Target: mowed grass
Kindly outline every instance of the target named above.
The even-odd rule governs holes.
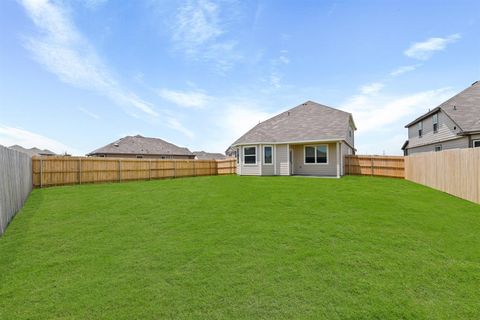
[[[135,319],[386,319],[480,319],[480,206],[431,189],[402,180],[364,177],[346,177],[339,180],[295,177],[247,177],[225,176],[156,181],[62,187],[34,190],[21,213],[16,217],[0,241],[0,319]]]

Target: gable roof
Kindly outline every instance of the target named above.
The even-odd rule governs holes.
[[[234,142],[233,145],[253,143],[284,143],[329,140],[346,140],[350,123],[356,131],[356,129],[351,113],[349,113],[310,101],[308,101],[300,105],[277,115],[265,121],[261,122]]]
[[[162,139],[156,138],[144,137],[140,135],[134,136],[127,136],[91,152],[86,155],[105,154],[124,154],[147,155],[194,155],[187,148],[179,147]]]
[[[419,117],[405,126],[407,128],[415,124],[440,110],[442,110],[459,127],[462,132],[473,132],[480,131],[480,81],[476,81],[470,86],[425,114]]]

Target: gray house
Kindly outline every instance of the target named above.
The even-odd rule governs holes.
[[[195,155],[186,148],[180,147],[161,139],[157,138],[144,137],[140,135],[134,136],[127,136],[89,153],[87,156],[106,157],[135,158],[162,159],[194,159]]]
[[[457,148],[463,148],[480,147],[480,83],[478,80],[469,87],[425,114],[419,117],[405,126],[408,130],[408,139],[402,147],[405,155],[409,155],[421,152],[438,151]]]
[[[237,174],[242,175],[308,175],[340,177],[343,173],[343,156],[349,154],[354,154],[354,132],[356,128],[351,114],[343,111],[322,105],[311,101],[308,101],[300,105],[260,123],[246,133],[233,143],[231,147],[235,152],[237,160]]]

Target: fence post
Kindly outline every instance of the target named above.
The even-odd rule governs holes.
[[[118,160],[118,181],[121,182],[121,160]]]
[[[194,172],[193,176],[196,177],[196,163],[194,159],[193,162],[193,174]]]
[[[152,160],[149,160],[149,180],[151,180],[151,166]]]
[[[40,188],[42,188],[43,184],[43,161],[44,160],[40,159]]]
[[[174,164],[174,178],[176,178],[176,160],[173,160]]]
[[[374,163],[373,156],[371,156],[371,174],[373,177],[374,173],[374,166],[373,161]]]
[[[80,185],[82,182],[82,178],[81,180],[82,173],[81,158],[79,158],[78,167],[79,165],[78,172],[78,179]]]

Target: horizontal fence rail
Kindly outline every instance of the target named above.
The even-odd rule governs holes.
[[[32,189],[32,162],[30,157],[26,154],[0,146],[0,236],[4,233],[9,223],[18,211],[21,209]]]
[[[434,188],[473,202],[480,203],[480,148],[471,148],[469,149],[458,149],[446,150],[439,152],[420,153],[405,157],[405,166],[406,170],[405,179]]]
[[[36,187],[41,187],[87,183],[106,182],[114,182],[171,178],[217,175],[235,174],[235,159],[219,160],[185,160],[141,159],[113,158],[87,157],[49,157],[33,157],[32,161],[33,171],[33,185]]]
[[[361,175],[378,176],[400,178],[404,178],[404,156],[384,156],[362,155],[345,155],[344,168],[345,174],[350,175]]]

